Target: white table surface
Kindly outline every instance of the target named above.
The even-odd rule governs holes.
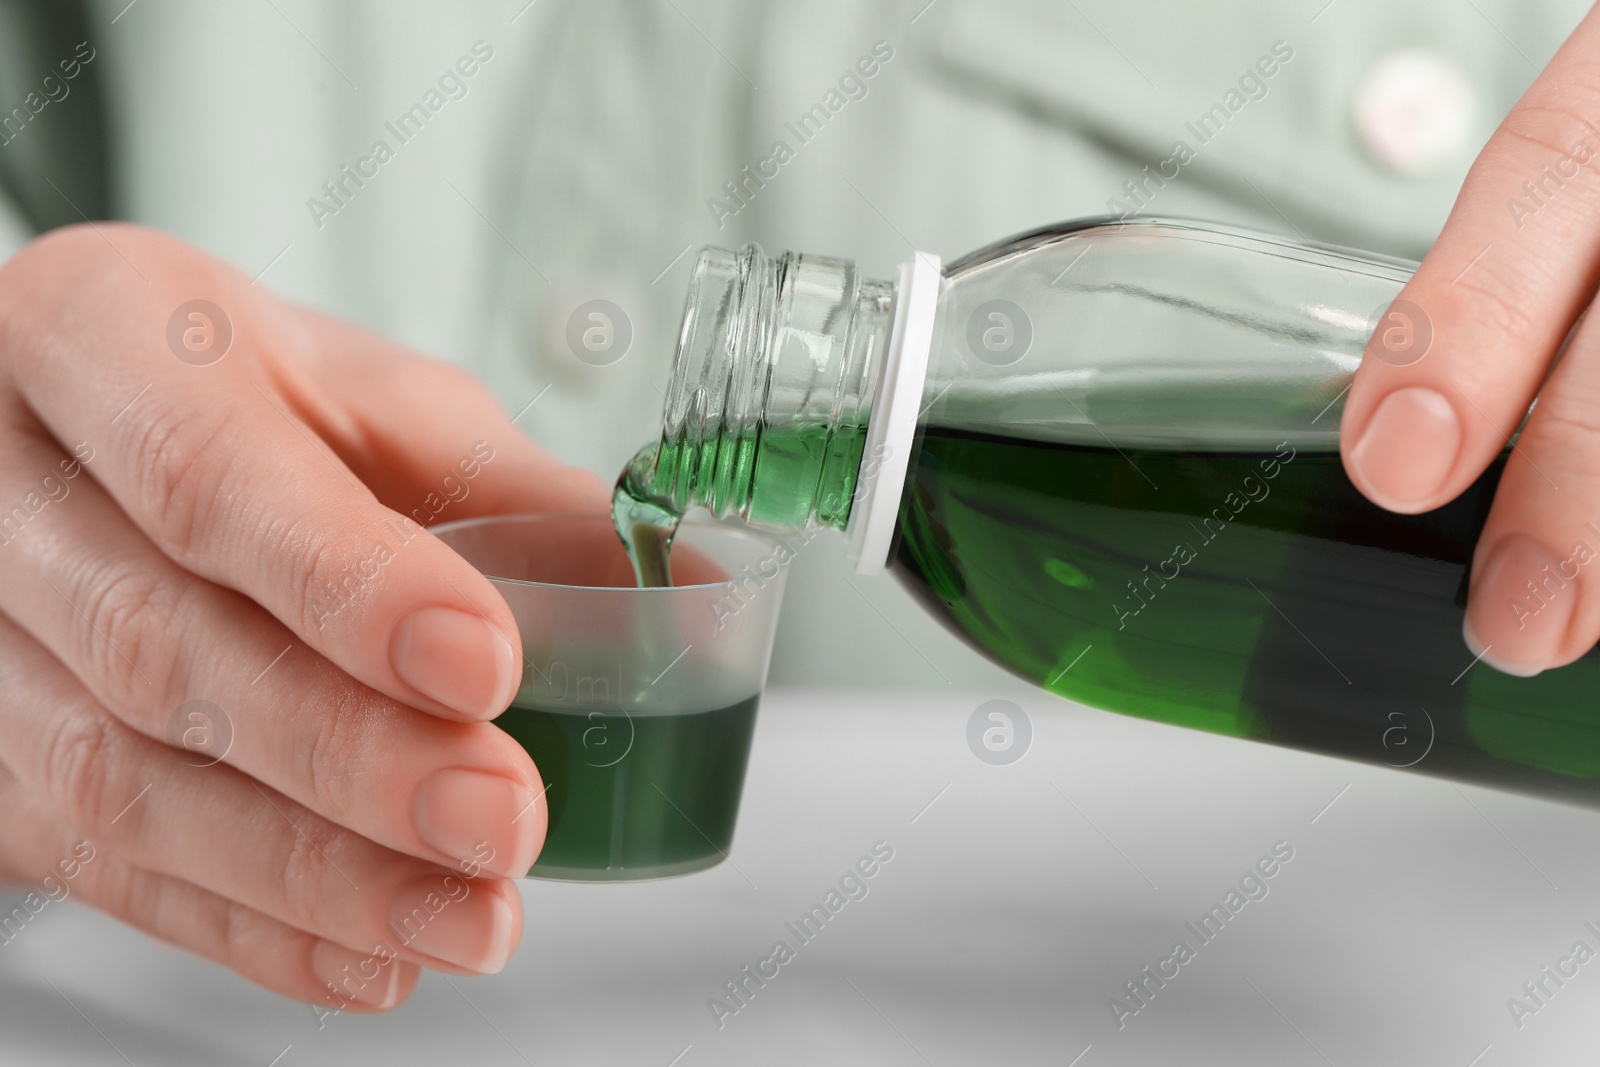
[[[506,972],[478,980],[426,975],[411,1000],[391,1016],[330,1018],[320,1031],[311,1012],[72,903],[49,907],[0,953],[0,1064],[539,1064],[694,1066],[709,1064],[1303,1064],[1489,1066],[1594,1063],[1600,1031],[1600,959],[1587,965],[1518,1029],[1505,1002],[1581,939],[1600,950],[1584,921],[1600,922],[1600,814],[1091,712],[1040,694],[1016,696],[1036,728],[1029,753],[1013,766],[987,766],[966,747],[966,719],[991,693],[922,698],[777,692],[763,706],[731,861],[704,873],[656,883],[603,886],[524,882],[527,929]],[[884,839],[896,855],[808,946],[719,1031],[705,1003],[746,964],[754,964],[857,858]],[[1295,858],[1121,1030],[1106,1002],[1180,938],[1198,944],[1187,928],[1278,840],[1290,842]]]

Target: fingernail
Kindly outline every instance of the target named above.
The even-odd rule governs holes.
[[[1577,598],[1576,575],[1563,575],[1562,561],[1530,537],[1518,534],[1506,537],[1495,546],[1472,588],[1462,634],[1471,650],[1494,669],[1523,678],[1535,675],[1547,668],[1558,652],[1565,637]]]
[[[401,988],[400,964],[389,954],[359,954],[333,942],[321,941],[312,949],[311,964],[314,973],[327,994],[322,1000],[330,1004],[353,1002],[379,1010],[387,1010],[399,1003]]]
[[[1422,387],[1408,387],[1389,394],[1376,408],[1349,456],[1374,500],[1391,511],[1415,512],[1435,500],[1453,469],[1462,443],[1462,429],[1453,407],[1440,393]]]
[[[537,802],[539,794],[513,780],[496,774],[460,768],[439,770],[423,780],[414,794],[414,821],[419,835],[426,843],[463,867],[469,863],[493,874],[515,878],[525,877],[543,842],[546,824],[545,807]]]
[[[514,946],[515,913],[506,895],[516,891],[504,880],[471,880],[455,875],[442,877],[429,876],[407,883],[396,893],[390,908],[390,929],[402,943],[417,953],[481,974],[495,974],[505,967]]]
[[[517,654],[505,636],[483,618],[443,606],[432,606],[415,610],[401,620],[390,639],[391,666],[403,680],[428,697],[473,718],[488,719],[499,715],[510,703],[518,682]]]

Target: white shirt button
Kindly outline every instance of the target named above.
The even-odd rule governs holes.
[[[1397,173],[1411,177],[1429,176],[1458,158],[1465,148],[1480,108],[1471,84],[1457,66],[1432,51],[1408,48],[1382,57],[1365,73],[1358,84],[1354,101],[1354,121],[1366,149],[1378,163]]]

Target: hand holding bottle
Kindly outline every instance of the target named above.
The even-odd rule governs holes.
[[[1591,12],[1503,122],[1474,164],[1438,241],[1375,333],[1344,407],[1341,436],[1345,466],[1354,483],[1374,502],[1402,514],[1429,511],[1457,497],[1510,444],[1536,395],[1538,402],[1516,440],[1473,560],[1465,640],[1487,663],[1510,674],[1529,675],[1574,661],[1600,640],[1600,325],[1587,312],[1600,276],[1600,176],[1591,171],[1600,154],[1600,13]]]

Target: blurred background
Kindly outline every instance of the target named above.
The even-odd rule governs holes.
[[[88,217],[136,220],[197,244],[273,290],[474,370],[545,449],[607,477],[654,435],[694,249],[744,243],[844,257],[885,279],[917,249],[951,258],[1039,223],[1110,212],[1201,216],[1419,258],[1441,226],[1474,154],[1588,8],[1582,0],[487,0],[0,0],[0,257],[42,230]],[[1600,979],[1578,980],[1524,1029],[1504,1004],[1584,933],[1600,888],[1600,829],[1589,814],[1088,711],[1027,689],[952,639],[888,579],[857,579],[832,535],[813,540],[794,564],[733,861],[694,879],[615,888],[524,883],[529,929],[512,967],[497,979],[432,979],[395,1019],[341,1019],[325,1030],[299,1008],[85,910],[55,909],[0,959],[1,1043],[18,1062],[334,1063],[445,1058],[514,1063],[886,1062],[1549,1064],[1591,1059]],[[807,954],[754,1008],[718,1031],[703,1004],[877,839],[900,850],[845,934]],[[1266,899],[1149,1010],[1119,1029],[1106,1004],[1278,840],[1299,850]],[[1015,769],[981,764],[963,741],[973,707],[1006,696],[1034,717],[1033,750]],[[616,303],[632,328],[626,352],[603,366],[578,358],[566,339],[574,311],[593,299]],[[803,139],[792,126],[820,103],[827,121]],[[1227,117],[1206,137],[1194,125],[1220,105]],[[868,55],[879,61],[872,77],[841,82]],[[78,75],[44,81],[69,56]]]

